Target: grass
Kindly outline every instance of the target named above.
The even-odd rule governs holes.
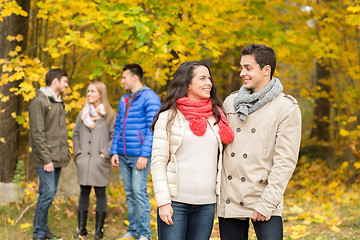
[[[360,239],[360,180],[358,175],[350,171],[349,167],[340,167],[338,171],[331,173],[331,179],[329,175],[329,170],[320,163],[315,162],[309,165],[300,163],[288,187],[284,197],[285,203],[283,215],[284,225],[284,239],[303,239],[307,240],[338,239]],[[0,206],[0,239],[11,240],[23,240],[32,239],[32,224],[35,206],[30,207],[15,226],[15,222],[23,212],[25,208],[36,202],[37,192],[37,187],[36,183],[25,184],[25,196],[21,202],[13,202]],[[49,226],[53,233],[60,234],[64,240],[73,239],[77,229],[77,197],[66,197],[61,195],[56,197],[49,211]],[[113,183],[107,188],[108,204],[108,213],[105,225],[104,239],[116,239],[126,232],[128,222],[126,210],[125,195],[119,181]],[[95,226],[95,198],[93,190],[91,194],[88,222],[88,235],[85,239],[93,239]],[[148,189],[151,206],[151,223],[152,239],[156,239],[156,205],[152,189],[151,181],[148,181]],[[219,239],[219,234],[217,218],[215,218],[212,239]],[[353,174],[357,177],[353,183],[346,182],[344,178]],[[251,225],[249,232],[249,239],[257,239]]]
[[[31,204],[31,203],[23,201],[18,203],[13,202],[5,205],[0,206],[0,239],[32,239],[32,222],[35,209],[35,205],[26,212],[16,225],[14,224],[25,208]],[[57,196],[49,210],[49,216],[48,225],[52,232],[55,234],[61,235],[63,239],[74,239],[74,235],[76,234],[77,222],[77,211],[78,201],[77,197],[69,197]],[[116,196],[108,191],[108,203],[107,216],[105,222],[105,235],[104,239],[112,239],[119,238],[122,234],[126,233],[127,225],[126,216],[127,218],[125,199],[122,195]],[[95,211],[96,201],[93,191],[90,197],[90,203],[87,228],[88,228],[89,234],[83,239],[92,239],[95,234]],[[154,237],[156,234],[156,225],[152,224],[156,221],[156,211],[154,207],[152,207],[151,219],[152,225],[151,229]],[[116,189],[116,191],[121,187],[117,186],[111,186],[112,190]],[[111,194],[114,198],[110,198]]]

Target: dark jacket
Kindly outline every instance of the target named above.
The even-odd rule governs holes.
[[[114,137],[111,151],[111,155],[117,154],[131,156],[139,156],[148,158],[151,154],[153,137],[150,128],[153,121],[153,118],[160,108],[161,103],[157,94],[153,91],[145,86],[144,86],[141,91],[135,94],[134,98],[129,100],[129,94],[127,94],[120,99],[118,106],[118,112],[115,127]]]
[[[45,95],[41,90],[39,90],[36,97],[31,103],[29,109],[29,119],[30,127],[31,143],[34,161],[34,168],[40,168],[52,162],[55,168],[68,166],[67,165],[70,160],[71,156],[68,143],[68,133],[66,127],[66,115],[64,101],[56,101],[54,97]]]
[[[114,127],[115,119],[111,119],[109,126],[105,118],[95,121],[95,127],[92,129],[87,128],[81,119],[81,111],[77,118],[75,127],[73,133],[73,142],[74,152],[78,173],[78,183],[81,185],[94,186],[101,187],[108,186],[110,181],[111,168],[110,153],[113,135],[114,133]],[[101,153],[105,155],[105,158],[101,156]]]

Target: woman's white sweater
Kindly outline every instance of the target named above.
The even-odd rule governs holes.
[[[188,120],[185,120],[185,130],[183,140],[177,152],[175,153],[177,161],[177,183],[178,189],[176,197],[172,197],[173,202],[174,201],[191,204],[210,204],[216,202],[216,196],[215,192],[217,169],[217,162],[218,144],[216,136],[214,132],[208,124],[208,126],[204,135],[200,136],[195,135],[190,129]]]

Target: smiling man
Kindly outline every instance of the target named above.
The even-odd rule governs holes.
[[[219,218],[220,234],[222,240],[248,239],[249,219],[251,219],[258,239],[283,240],[282,210],[283,204],[283,194],[295,168],[298,157],[301,135],[301,114],[296,100],[292,97],[283,93],[283,87],[279,79],[272,77],[277,63],[274,50],[264,45],[252,44],[243,49],[240,63],[242,70],[240,75],[243,79],[244,83],[240,90],[231,94],[224,102],[224,108],[231,127],[234,131],[234,140],[224,148],[222,173],[221,178],[221,195],[217,210]]]
[[[30,132],[34,166],[39,177],[39,195],[34,217],[33,240],[58,239],[62,239],[52,234],[47,225],[48,215],[48,210],[56,193],[60,174],[61,168],[66,166],[70,160],[71,156],[68,144],[68,134],[66,126],[66,117],[65,104],[60,96],[65,92],[68,85],[67,73],[63,70],[59,69],[51,69],[46,75],[46,83],[47,87],[41,87],[38,91],[36,96],[29,106],[29,114]]]
[[[160,100],[156,93],[146,86],[142,84],[143,71],[139,64],[128,64],[123,67],[123,76],[121,82],[128,93],[121,98],[118,105],[118,112],[115,125],[115,129],[111,153],[112,156],[111,161],[114,166],[120,166],[121,177],[123,182],[127,205],[129,226],[127,232],[122,238],[125,239],[136,239],[143,240],[150,239],[151,232],[150,229],[150,204],[147,191],[147,178],[150,164],[149,159],[152,149],[152,141],[153,137],[150,128],[154,117],[161,105]]]

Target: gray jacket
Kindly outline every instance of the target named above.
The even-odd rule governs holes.
[[[110,181],[111,168],[110,153],[114,131],[115,118],[111,120],[110,125],[108,125],[106,119],[103,118],[95,122],[95,126],[92,130],[86,127],[81,119],[81,111],[77,118],[75,127],[73,133],[73,145],[75,158],[78,171],[78,183],[81,185],[96,186],[101,187],[108,186]],[[99,156],[102,152],[106,157]]]
[[[71,156],[67,140],[68,138],[68,133],[66,127],[66,113],[64,103],[60,98],[56,99],[50,95],[45,95],[44,92],[46,93],[48,88],[43,88],[39,90],[36,97],[31,103],[29,107],[29,119],[30,127],[31,143],[34,161],[34,168],[40,168],[52,162],[55,168],[60,167],[65,167],[70,160]]]

